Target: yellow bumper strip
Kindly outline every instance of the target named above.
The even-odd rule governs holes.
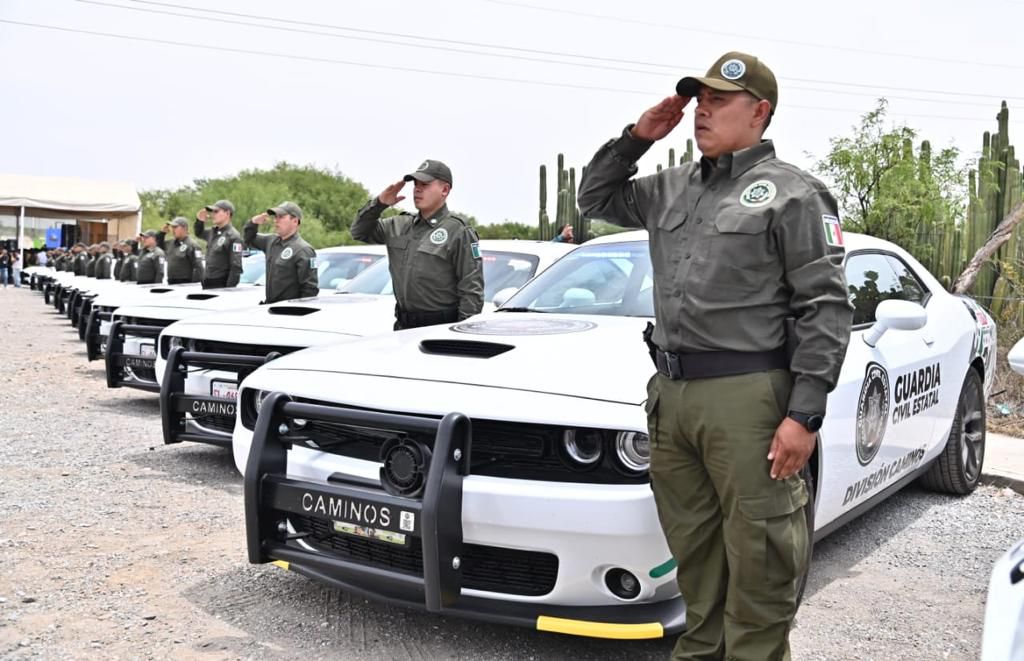
[[[630,640],[660,638],[664,636],[663,626],[657,622],[632,624],[622,624],[586,621],[544,616],[538,616],[536,626],[537,630],[580,636],[600,638]]]
[[[285,561],[280,560],[276,560],[271,563],[272,564],[279,567],[285,570],[289,570],[289,563]]]

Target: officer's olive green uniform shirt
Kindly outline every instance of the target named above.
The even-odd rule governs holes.
[[[155,284],[163,282],[164,272],[166,260],[164,252],[159,247],[155,247],[144,252],[138,257],[136,278],[137,284]]]
[[[218,280],[226,278],[226,287],[233,287],[238,285],[242,269],[242,259],[243,241],[241,236],[238,232],[230,223],[221,228],[215,226],[207,230],[204,222],[197,219],[194,223],[194,234],[207,241],[205,275],[206,280]]]
[[[137,269],[138,255],[130,254],[124,257],[119,274],[119,282],[134,282],[137,278]]]
[[[657,322],[654,340],[663,350],[683,353],[721,351],[759,352],[773,350],[786,344],[785,318],[794,316],[797,347],[790,366],[795,378],[788,408],[809,413],[824,413],[827,394],[836,384],[848,341],[852,316],[843,268],[844,248],[828,245],[824,224],[838,218],[837,203],[822,183],[794,166],[777,159],[771,141],[718,158],[716,163],[706,159],[633,180],[637,161],[653,143],[632,138],[627,127],[622,136],[601,148],[584,171],[579,191],[580,210],[588,217],[649,230]]]
[[[265,303],[271,303],[291,299],[317,296],[319,292],[315,250],[296,233],[283,241],[275,234],[258,234],[259,226],[250,221],[243,227],[246,245],[254,246],[265,253],[267,262],[265,281],[266,292]]]
[[[85,275],[85,269],[90,257],[83,251],[73,258],[72,265],[72,272],[76,275]]]
[[[85,269],[84,274],[88,277],[95,277],[95,272],[97,257],[94,255],[88,259],[85,265]]]
[[[160,247],[165,251],[167,263],[167,275],[168,281],[181,282],[201,282],[203,275],[202,251],[194,240],[187,236],[182,239],[173,238],[169,243],[165,240]]]
[[[110,279],[111,277],[113,257],[109,254],[102,254],[97,258],[95,270],[95,277],[98,279]]]
[[[386,243],[395,296],[400,309],[413,312],[436,312],[457,310],[459,320],[481,313],[483,303],[484,281],[477,234],[463,219],[449,213],[445,204],[429,219],[407,213],[380,219],[380,215],[387,207],[373,198],[360,210],[351,228],[353,238],[368,243]]]
[[[119,281],[120,277],[121,268],[123,264],[124,260],[124,255],[120,253],[116,255],[115,260],[113,265],[112,278]]]

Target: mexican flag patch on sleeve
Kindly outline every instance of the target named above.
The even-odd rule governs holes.
[[[826,242],[829,246],[838,247],[844,247],[844,241],[839,218],[833,215],[823,214],[822,219]]]

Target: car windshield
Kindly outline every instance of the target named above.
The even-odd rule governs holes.
[[[265,255],[261,252],[257,252],[243,258],[242,269],[242,273],[239,280],[239,284],[260,284],[266,268]]]
[[[490,301],[498,291],[509,287],[518,288],[535,275],[539,262],[538,256],[525,253],[483,250],[481,255],[485,282],[484,301]],[[341,292],[381,295],[393,295],[393,290],[387,258],[378,261],[340,288]]]
[[[354,252],[333,252],[317,254],[318,281],[320,289],[335,289],[356,277],[377,261],[381,259],[382,255]]]
[[[577,314],[594,314],[620,316],[654,316],[651,265],[647,242],[627,242],[584,245],[569,253],[510,298],[502,307],[508,309]]]

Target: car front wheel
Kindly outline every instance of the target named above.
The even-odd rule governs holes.
[[[921,479],[922,486],[938,492],[962,495],[971,493],[979,483],[984,459],[986,428],[985,404],[981,377],[973,367],[969,367],[960,395],[954,420],[944,449]]]

